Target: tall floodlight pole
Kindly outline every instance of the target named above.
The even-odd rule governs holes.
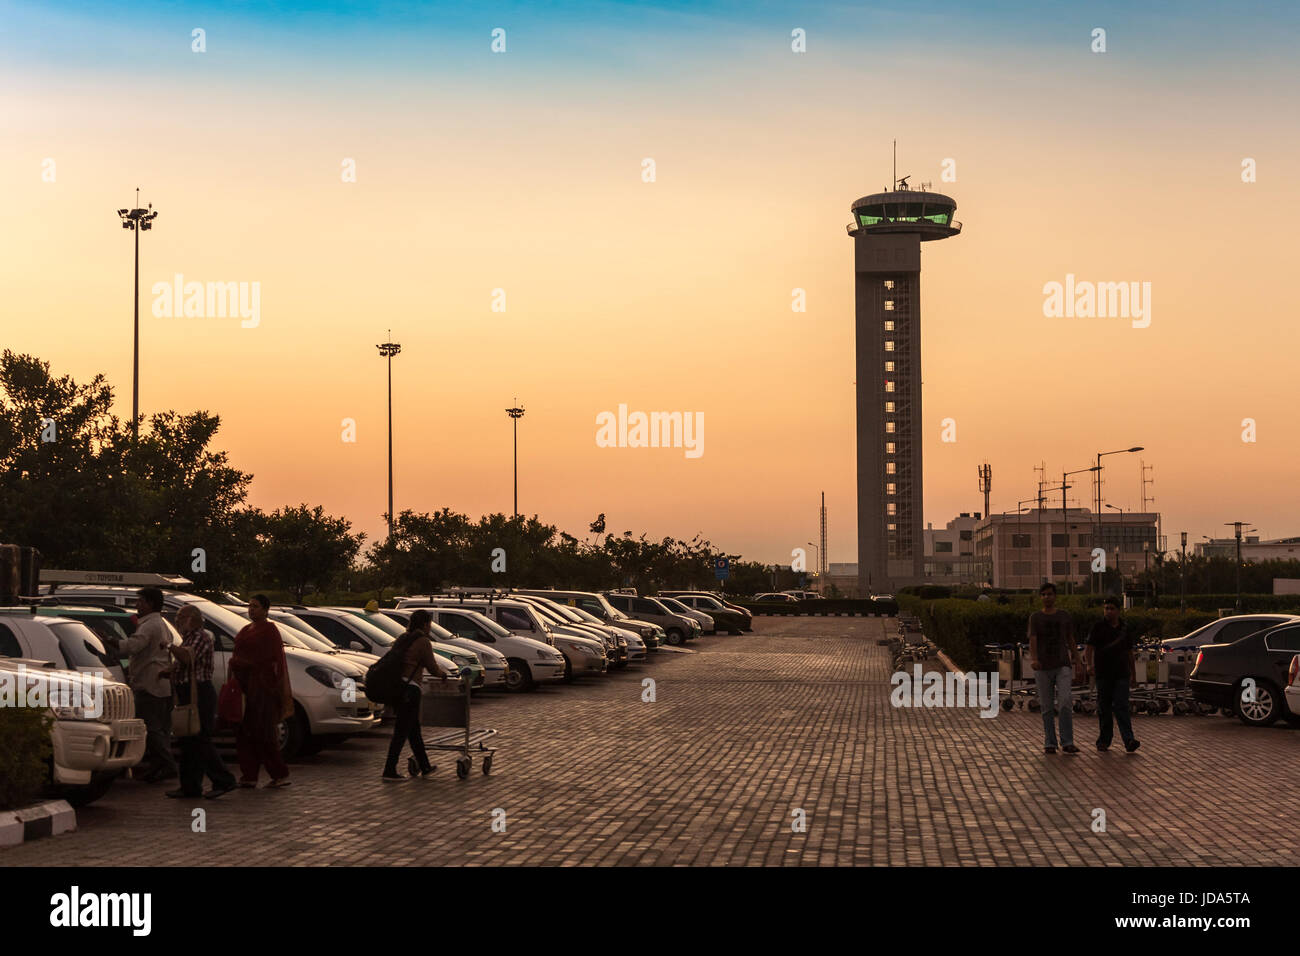
[[[522,406],[516,406],[505,410],[511,418],[513,423],[514,455],[514,516],[518,518],[517,470],[517,421],[524,416],[525,410]]]
[[[133,442],[138,440],[139,397],[139,233],[149,230],[159,212],[152,210],[152,203],[146,208],[139,208],[139,187],[136,192],[136,208],[117,210],[123,228],[134,231],[134,309],[133,332],[133,396],[132,429]]]
[[[392,539],[394,524],[393,471],[392,387],[392,358],[401,352],[401,345],[391,341],[391,330],[389,330],[389,341],[378,345],[379,354],[387,359],[388,373],[388,526],[388,536]]]

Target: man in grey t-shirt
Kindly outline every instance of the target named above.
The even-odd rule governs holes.
[[[1073,741],[1072,704],[1073,665],[1081,667],[1071,618],[1068,613],[1056,608],[1056,586],[1048,581],[1039,588],[1043,609],[1030,615],[1027,632],[1031,663],[1035,676],[1045,735],[1044,752],[1051,755],[1057,752],[1056,722],[1059,715],[1061,749],[1068,754],[1078,754],[1079,750]]]

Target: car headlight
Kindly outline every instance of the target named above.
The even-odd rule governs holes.
[[[88,719],[85,706],[81,705],[72,705],[68,706],[52,706],[51,709],[54,715],[57,719],[68,720],[84,720]]]
[[[628,646],[628,642],[626,638],[622,636],[617,637],[618,646],[623,647]]]
[[[318,665],[312,665],[306,668],[306,673],[318,682],[327,687],[340,688],[348,677],[340,671]]]
[[[554,655],[546,650],[540,648],[536,650],[536,658],[543,660],[553,660]]]

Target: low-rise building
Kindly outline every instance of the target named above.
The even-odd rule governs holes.
[[[1045,581],[1085,588],[1093,577],[1094,549],[1100,547],[1105,551],[1105,567],[1110,570],[1117,568],[1127,580],[1155,563],[1159,550],[1159,514],[1117,512],[1098,515],[1086,508],[1047,509],[988,515],[975,528],[975,553],[988,564],[994,588],[1035,588]]]

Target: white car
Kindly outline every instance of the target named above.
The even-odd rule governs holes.
[[[557,645],[563,649],[563,638],[573,638],[595,641],[604,660],[606,668],[617,664],[620,654],[620,646],[617,633],[602,626],[589,624],[570,609],[546,598],[529,595],[516,595],[511,598],[532,604],[551,626],[553,634],[557,636]],[[622,646],[622,657],[626,661],[626,642]]]
[[[356,678],[359,670],[364,677],[364,669],[336,657],[286,645],[285,654],[296,713],[280,723],[277,733],[281,749],[287,759],[302,753],[316,752],[333,741],[349,735],[369,732],[380,725],[379,713],[365,696],[363,683]],[[222,606],[185,591],[163,589],[164,601],[163,618],[174,624],[176,614],[183,605],[193,605],[200,611],[205,625],[214,635],[214,685],[220,688],[226,680],[228,660],[233,652],[235,636],[249,621]],[[100,585],[60,584],[56,592],[58,599],[78,604],[123,608],[135,606],[137,588]]]
[[[507,668],[506,690],[516,692],[531,689],[539,683],[551,683],[565,680],[566,664],[564,656],[549,644],[513,633],[491,619],[469,608],[448,608],[432,606],[426,608],[433,617],[435,627],[452,635],[457,640],[466,640],[496,649],[506,658]],[[407,624],[415,608],[387,609],[380,612],[399,624]]]
[[[105,679],[125,683],[121,662],[113,659],[98,636],[83,623],[69,618],[34,614],[28,609],[5,610],[0,615],[0,656],[40,660],[54,666],[88,674],[97,674]]]
[[[18,657],[0,657],[0,684],[9,684],[14,691],[21,682],[26,694],[39,687],[51,718],[51,783],[56,792],[75,806],[83,806],[103,795],[122,772],[140,762],[145,751],[146,731],[144,721],[135,717],[133,692],[124,684],[81,671],[61,669],[43,660]],[[98,688],[90,688],[90,699],[98,705],[86,708],[84,691],[87,680],[98,682]],[[74,689],[70,694],[58,692],[59,688]]]
[[[520,601],[503,598],[449,597],[442,593],[433,596],[409,597],[398,605],[402,610],[408,607],[466,607],[494,620],[508,631],[521,636],[544,641],[564,655],[564,678],[568,680],[584,674],[603,674],[606,665],[603,644],[589,638],[556,631],[555,624],[550,623],[538,608],[527,601]]]
[[[365,612],[347,608],[294,606],[293,613],[323,634],[336,645],[383,656],[396,640],[396,636],[371,620]],[[433,641],[433,650],[444,673],[450,678],[459,678],[462,669],[468,669],[475,678],[472,686],[483,687],[487,677],[476,656],[463,649]],[[424,680],[427,692],[430,679],[437,679],[437,675],[426,674]]]
[[[508,663],[506,657],[496,649],[473,639],[461,638],[438,625],[435,620],[432,625],[432,641],[436,647],[459,648],[475,655],[485,672],[485,687],[503,687],[507,681]],[[366,620],[397,638],[406,633],[410,611],[402,621],[393,616],[376,611],[372,612],[366,611],[364,616]]]

